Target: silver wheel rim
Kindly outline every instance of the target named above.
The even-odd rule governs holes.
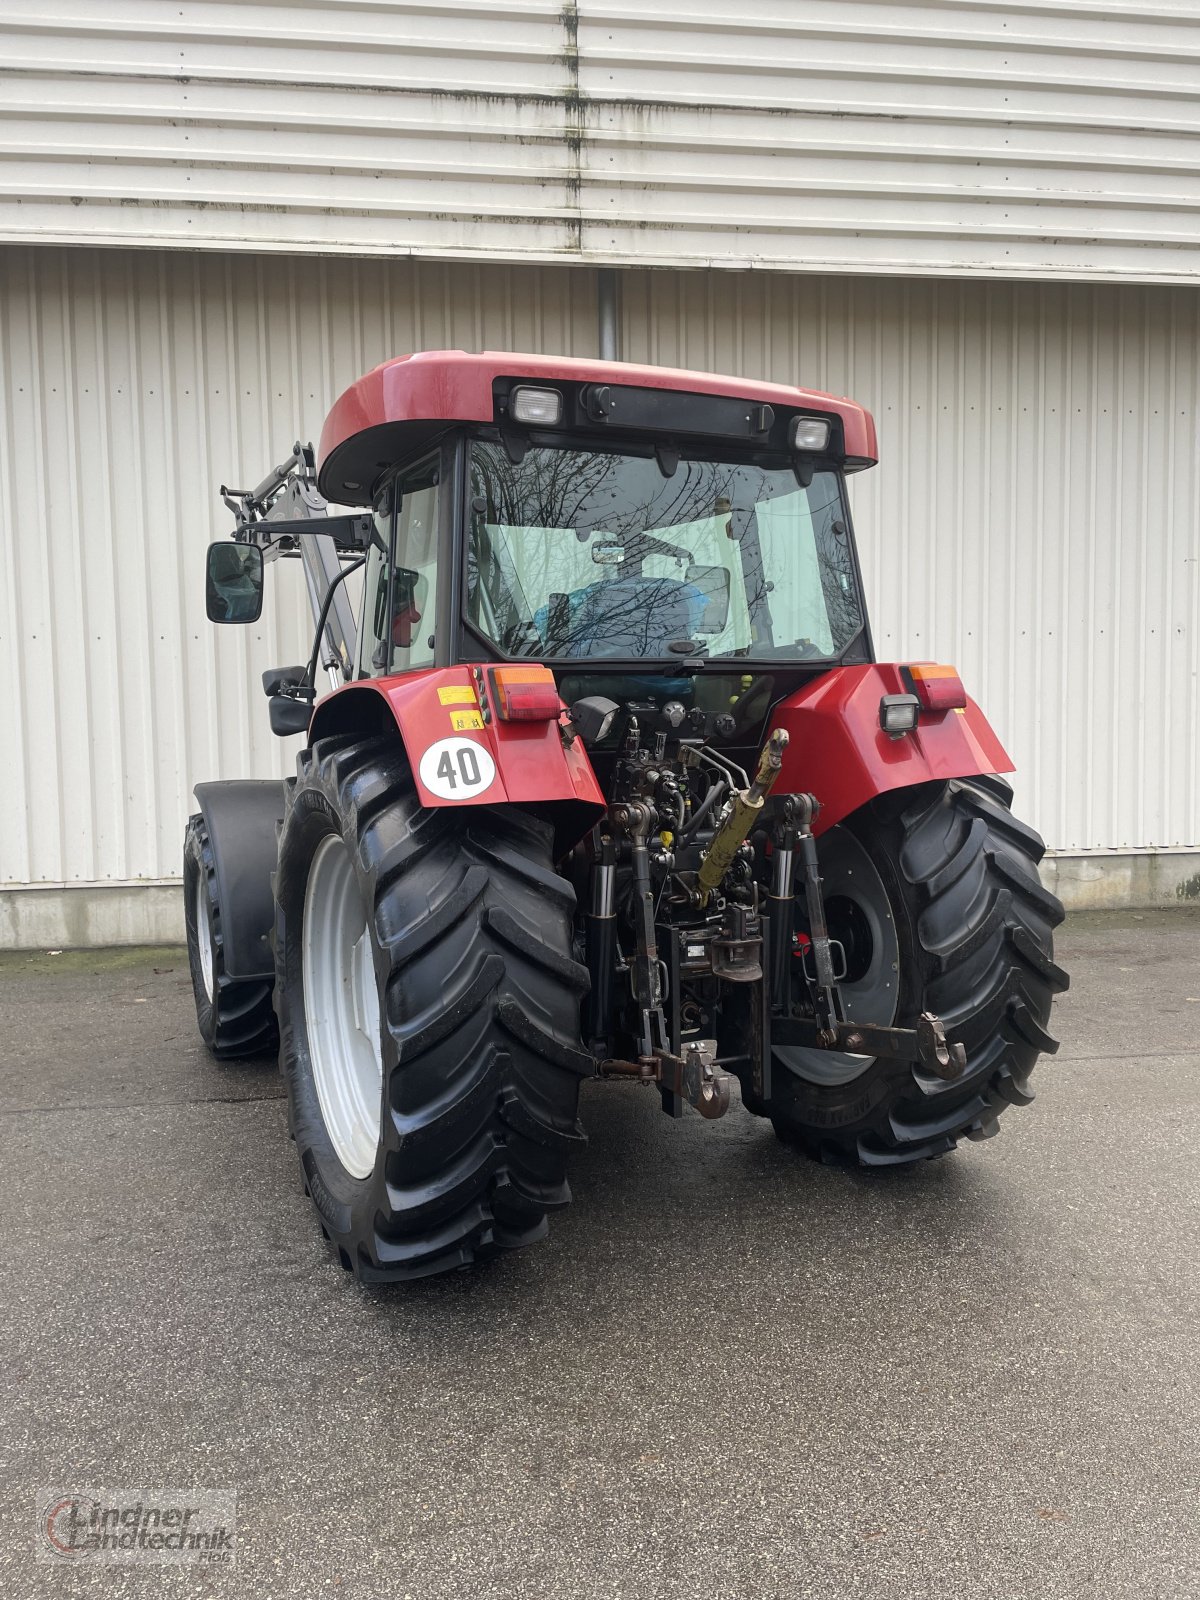
[[[380,1136],[382,1101],[382,1063],[379,1002],[372,945],[361,895],[348,849],[341,837],[331,834],[322,841],[313,858],[306,888],[302,928],[302,970],[309,1055],[323,1120],[339,1162],[353,1178],[366,1178],[374,1168]]]
[[[198,957],[206,998],[212,1003],[214,994],[212,941],[208,910],[208,900],[205,874],[202,869],[198,876],[195,897],[195,919]]]

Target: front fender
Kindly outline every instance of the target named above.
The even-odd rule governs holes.
[[[790,737],[776,788],[778,792],[812,792],[822,805],[813,832],[825,832],[877,795],[933,781],[1012,771],[1014,765],[978,706],[969,699],[964,710],[921,714],[916,731],[894,739],[879,726],[879,705],[882,695],[908,692],[898,664],[874,664],[836,668],[778,704],[770,726],[785,728]]]
[[[236,980],[275,979],[270,937],[274,924],[274,904],[271,880],[276,862],[276,834],[284,814],[286,787],[281,780],[227,780],[199,783],[194,788],[213,855],[216,880],[216,903],[220,909],[224,971]]]
[[[402,739],[422,805],[433,808],[512,804],[537,805],[555,824],[558,845],[565,851],[591,828],[605,809],[605,802],[582,742],[564,743],[559,722],[505,722],[490,713],[487,721],[471,665],[419,670],[396,676],[360,680],[343,686],[324,698],[315,711],[309,727],[309,743],[335,732],[376,732],[393,724]]]

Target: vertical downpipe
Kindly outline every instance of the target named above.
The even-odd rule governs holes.
[[[620,359],[617,272],[611,268],[598,268],[597,273],[598,346],[600,359],[615,361]]]
[[[578,0],[565,0],[560,13],[564,41],[563,56],[567,82],[564,91],[564,139],[566,155],[567,250],[577,258],[582,258],[585,250],[582,192],[586,110],[580,84],[579,57],[579,17]],[[613,268],[599,268],[596,273],[598,354],[602,360],[620,360],[617,275]]]

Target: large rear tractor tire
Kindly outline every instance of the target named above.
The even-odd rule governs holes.
[[[278,1038],[269,979],[234,980],[225,972],[222,912],[217,891],[215,861],[203,816],[190,816],[185,832],[183,874],[185,922],[189,964],[199,1032],[211,1053],[218,1059],[236,1059],[275,1052]]]
[[[924,786],[875,801],[819,840],[819,854],[831,934],[843,941],[849,970],[843,989],[849,1020],[913,1027],[923,1010],[941,1016],[949,1039],[965,1044],[968,1064],[962,1077],[948,1083],[914,1064],[795,1048],[773,1049],[771,1101],[759,1102],[748,1085],[744,1098],[750,1109],[770,1117],[780,1138],[817,1158],[874,1167],[903,1165],[950,1152],[960,1138],[983,1139],[995,1133],[1001,1112],[1033,1100],[1029,1077],[1039,1054],[1058,1050],[1047,1028],[1053,996],[1067,988],[1069,979],[1053,959],[1052,930],[1063,918],[1062,904],[1042,886],[1036,868],[1044,850],[1040,836],[1011,815],[1011,789],[1002,779],[991,776]]]
[[[580,1044],[579,1007],[589,976],[571,955],[575,891],[553,868],[551,828],[520,808],[424,809],[416,794],[403,750],[395,738],[333,737],[301,753],[282,825],[275,889],[276,1006],[292,1128],[308,1194],[343,1265],[368,1282],[397,1281],[449,1271],[544,1237],[548,1213],[567,1204],[566,1158],[584,1140],[576,1119],[580,1080],[593,1069]]]

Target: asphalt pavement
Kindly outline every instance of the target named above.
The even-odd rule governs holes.
[[[274,1061],[221,1067],[199,1045],[183,953],[171,950],[0,957],[0,1595],[16,1600],[68,1595],[409,1597],[413,1600],[799,1597],[1194,1600],[1200,1592],[1200,1175],[1200,910],[1074,917],[1057,946],[1074,984],[1055,1011],[1063,1051],[1038,1069],[1036,1104],[1005,1114],[1000,1137],[904,1174],[853,1174],[805,1163],[737,1104],[722,1122],[668,1121],[636,1084],[587,1086],[582,1111],[590,1142],[571,1173],[575,1200],[544,1244],[476,1272],[399,1289],[364,1290],[331,1259],[302,1191]],[[238,1564],[223,1571],[35,1558],[39,1489],[87,1486],[236,1490]]]

